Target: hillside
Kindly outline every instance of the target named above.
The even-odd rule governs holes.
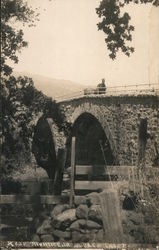
[[[72,93],[78,92],[87,87],[83,85],[75,82],[73,82],[68,80],[56,79],[51,78],[35,74],[31,74],[26,72],[14,72],[14,75],[17,76],[24,76],[24,75],[32,78],[34,82],[36,88],[41,91],[48,96],[53,98],[54,99],[55,99],[64,95],[68,95]]]

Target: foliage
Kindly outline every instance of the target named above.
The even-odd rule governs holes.
[[[156,184],[150,184],[146,183],[144,189],[144,196],[139,195],[139,202],[136,212],[142,214],[144,219],[143,220],[141,224],[140,224],[138,228],[138,232],[135,238],[138,237],[138,233],[139,233],[142,235],[144,242],[145,243],[154,244],[159,243],[158,231],[159,219],[159,208],[158,210],[159,194],[158,185]],[[151,231],[150,229],[151,227]]]
[[[122,8],[126,5],[131,3],[138,4],[145,4],[150,3],[154,5],[155,6],[159,6],[159,0],[102,0],[98,8],[96,8],[96,12],[98,16],[102,19],[97,25],[98,26],[98,30],[102,30],[105,34],[106,36],[105,41],[107,45],[107,47],[110,52],[109,57],[114,60],[118,51],[121,50],[125,55],[130,56],[130,54],[134,52],[134,48],[128,44],[132,41],[132,31],[134,31],[134,26],[130,24],[131,17],[130,16],[127,12],[122,13]]]
[[[34,10],[33,10],[29,7],[25,1],[21,0],[2,0],[1,3],[1,32],[2,42],[1,55],[2,59],[1,60],[1,64],[2,72],[4,76],[9,76],[12,72],[12,68],[7,64],[8,60],[10,60],[14,62],[14,63],[18,63],[18,60],[17,51],[19,52],[20,50],[28,45],[26,41],[24,41],[23,36],[24,34],[22,29],[16,29],[13,24],[20,22],[24,25],[27,24],[30,26],[34,25],[34,21],[37,20],[38,14],[35,14]]]
[[[158,225],[159,227],[159,210],[158,206],[159,200],[158,175],[158,168],[153,167],[149,167],[146,172],[141,172],[135,179],[129,182],[129,186],[123,188],[121,192],[124,198],[122,203],[123,207],[126,211],[126,215],[124,225],[124,231],[128,239],[130,235],[133,237],[133,242],[137,243],[154,244],[158,244],[159,242]]]
[[[1,177],[10,173],[14,169],[30,161],[31,153],[31,143],[34,125],[39,115],[45,113],[45,116],[51,116],[59,126],[61,129],[65,128],[64,122],[64,117],[55,101],[53,101],[35,88],[32,79],[25,76],[23,77],[15,77],[13,73],[13,69],[9,64],[10,61],[18,64],[18,59],[17,52],[19,52],[28,45],[26,41],[24,41],[24,34],[22,29],[16,27],[16,23],[19,27],[23,25],[33,26],[38,19],[38,13],[35,13],[33,9],[29,7],[26,1],[22,0],[1,0],[1,39],[2,43],[1,52],[1,72],[2,80],[0,84],[1,92],[0,100],[2,108],[0,114],[1,124],[1,151],[2,155],[1,162]]]

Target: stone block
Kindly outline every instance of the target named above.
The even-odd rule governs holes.
[[[90,230],[88,231],[87,229],[87,231],[83,233],[81,232],[73,231],[72,234],[72,242],[75,243],[83,243],[85,242],[94,243],[92,242],[97,243],[104,242],[103,230],[95,231],[97,230]]]
[[[87,198],[84,196],[80,196],[76,198],[74,202],[75,206],[79,206],[81,204],[87,204]]]
[[[53,235],[59,238],[68,239],[72,238],[71,237],[71,232],[69,231],[64,231],[56,229],[53,230]]]
[[[63,212],[57,215],[56,219],[53,220],[52,223],[53,226],[58,229],[66,229],[72,222],[76,220],[76,209],[69,209],[67,210],[66,210]]]
[[[89,219],[101,224],[102,222],[102,215],[100,205],[92,205],[89,210],[88,215],[88,219]]]
[[[87,195],[87,199],[88,199],[91,205],[95,205],[100,204],[99,195],[99,193],[95,192],[93,192]]]
[[[78,206],[76,210],[76,217],[79,219],[87,219],[88,215],[88,210],[89,212],[88,206],[84,204],[82,204]]]
[[[77,220],[71,224],[70,229],[70,230],[75,231],[73,230],[78,231],[80,231],[80,229],[91,229],[89,230],[96,229],[101,229],[102,227],[101,225],[96,222],[90,220],[80,219],[78,220]]]

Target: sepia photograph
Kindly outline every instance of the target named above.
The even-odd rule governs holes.
[[[159,250],[159,0],[1,0],[1,37],[0,128],[0,246],[1,250],[14,249],[52,249],[71,250],[140,249],[154,249]]]

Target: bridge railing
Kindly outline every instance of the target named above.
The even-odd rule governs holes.
[[[150,84],[141,84],[127,85],[109,86],[107,88],[103,87],[93,88],[86,88],[80,91],[73,92],[69,94],[64,95],[56,97],[57,102],[59,102],[71,99],[79,98],[85,96],[91,96],[100,95],[111,96],[128,95],[149,94],[155,94],[153,95],[159,94],[159,84],[157,83],[154,83]]]

